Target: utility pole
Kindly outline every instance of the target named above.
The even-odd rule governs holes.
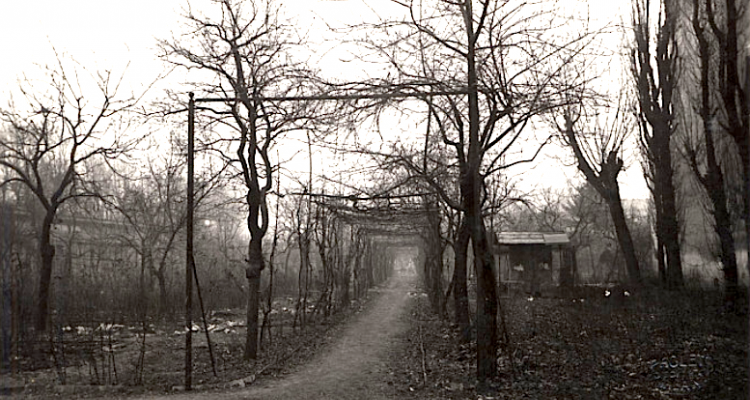
[[[187,238],[186,247],[186,269],[185,273],[186,285],[186,297],[185,320],[186,329],[185,348],[185,390],[191,390],[192,382],[192,297],[193,290],[192,286],[194,262],[193,261],[193,239],[194,217],[194,118],[195,106],[194,93],[189,93],[188,116],[187,181],[187,203],[186,234]]]

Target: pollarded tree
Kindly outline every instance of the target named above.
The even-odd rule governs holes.
[[[614,111],[605,106],[603,110],[604,122],[599,112],[595,112],[596,105],[586,105],[582,96],[579,105],[566,107],[553,122],[560,133],[560,140],[572,150],[578,168],[583,174],[587,182],[594,187],[607,204],[631,283],[637,285],[641,284],[641,273],[631,233],[627,224],[619,187],[618,177],[624,166],[621,156],[627,134],[632,125],[628,123],[628,116],[619,105]],[[611,121],[606,121],[608,116]]]
[[[87,184],[91,163],[100,159],[112,160],[130,149],[136,140],[129,140],[125,134],[128,123],[123,115],[135,106],[138,99],[132,96],[119,98],[117,92],[120,81],[109,71],[101,72],[91,77],[92,82],[75,81],[84,75],[79,68],[66,67],[62,59],[58,59],[58,65],[45,71],[51,79],[44,90],[34,86],[28,81],[22,82],[20,90],[24,96],[25,105],[11,103],[5,108],[0,109],[0,116],[5,126],[0,141],[0,186],[13,182],[18,182],[29,190],[42,207],[44,213],[38,232],[38,241],[41,264],[36,302],[35,327],[38,332],[46,331],[48,323],[49,297],[55,249],[51,239],[52,230],[57,214],[65,204],[75,198],[93,196]]]
[[[194,85],[199,97],[209,96],[221,99],[230,110],[202,116],[208,119],[207,128],[216,128],[216,137],[207,139],[206,146],[235,168],[243,186],[248,214],[246,219],[250,237],[248,245],[246,275],[248,282],[246,359],[256,359],[258,350],[258,318],[260,277],[265,265],[263,255],[263,239],[269,227],[267,196],[273,189],[275,167],[270,152],[281,136],[291,130],[298,129],[301,121],[308,120],[314,114],[312,102],[281,102],[269,100],[268,97],[305,94],[311,74],[301,63],[295,61],[294,50],[300,41],[290,27],[280,20],[278,7],[271,1],[213,0],[212,15],[197,15],[190,10],[186,16],[188,34],[161,43],[166,61],[177,66],[210,74],[200,83]],[[221,129],[231,132],[222,135]]]

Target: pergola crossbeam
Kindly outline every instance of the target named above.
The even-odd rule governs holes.
[[[255,102],[268,101],[284,102],[287,101],[335,101],[358,100],[370,99],[379,100],[385,100],[397,98],[423,98],[437,96],[447,96],[468,95],[468,89],[457,90],[414,92],[365,93],[326,94],[310,95],[286,96],[249,96],[248,99]],[[244,100],[237,97],[206,97],[204,98],[196,98],[195,102],[223,103],[240,102]]]

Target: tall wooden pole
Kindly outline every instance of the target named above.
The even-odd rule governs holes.
[[[186,260],[185,283],[186,293],[185,323],[186,329],[185,336],[185,390],[191,390],[192,380],[192,297],[193,287],[192,289],[193,276],[193,239],[194,217],[194,116],[195,106],[194,93],[189,93],[188,118],[187,179],[187,197],[186,240]]]

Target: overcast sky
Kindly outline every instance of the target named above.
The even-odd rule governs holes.
[[[127,67],[124,82],[136,92],[165,71],[165,65],[157,58],[156,41],[181,32],[181,15],[188,2],[184,0],[30,0],[26,1],[5,1],[0,10],[0,52],[3,56],[0,65],[0,101],[7,105],[7,96],[18,86],[18,82],[24,75],[31,79],[39,79],[39,70],[35,65],[54,62],[53,47],[57,52],[74,59],[91,71],[110,69],[121,73]],[[318,42],[328,35],[325,23],[336,25],[354,22],[376,11],[381,14],[388,13],[387,0],[339,0],[282,0],[286,13],[308,32],[311,41]],[[521,173],[522,185],[527,188],[548,186],[559,188],[578,175],[574,167],[565,168],[556,158],[566,158],[561,149],[550,147],[545,158],[532,167],[521,167],[514,172]],[[565,0],[568,8],[604,21],[620,22],[627,0]],[[630,159],[631,165],[621,179],[624,198],[647,198],[648,194],[636,159]],[[325,69],[332,72],[352,73],[352,64],[339,62],[335,54],[326,58]],[[194,0],[190,3],[195,9],[209,2]]]

